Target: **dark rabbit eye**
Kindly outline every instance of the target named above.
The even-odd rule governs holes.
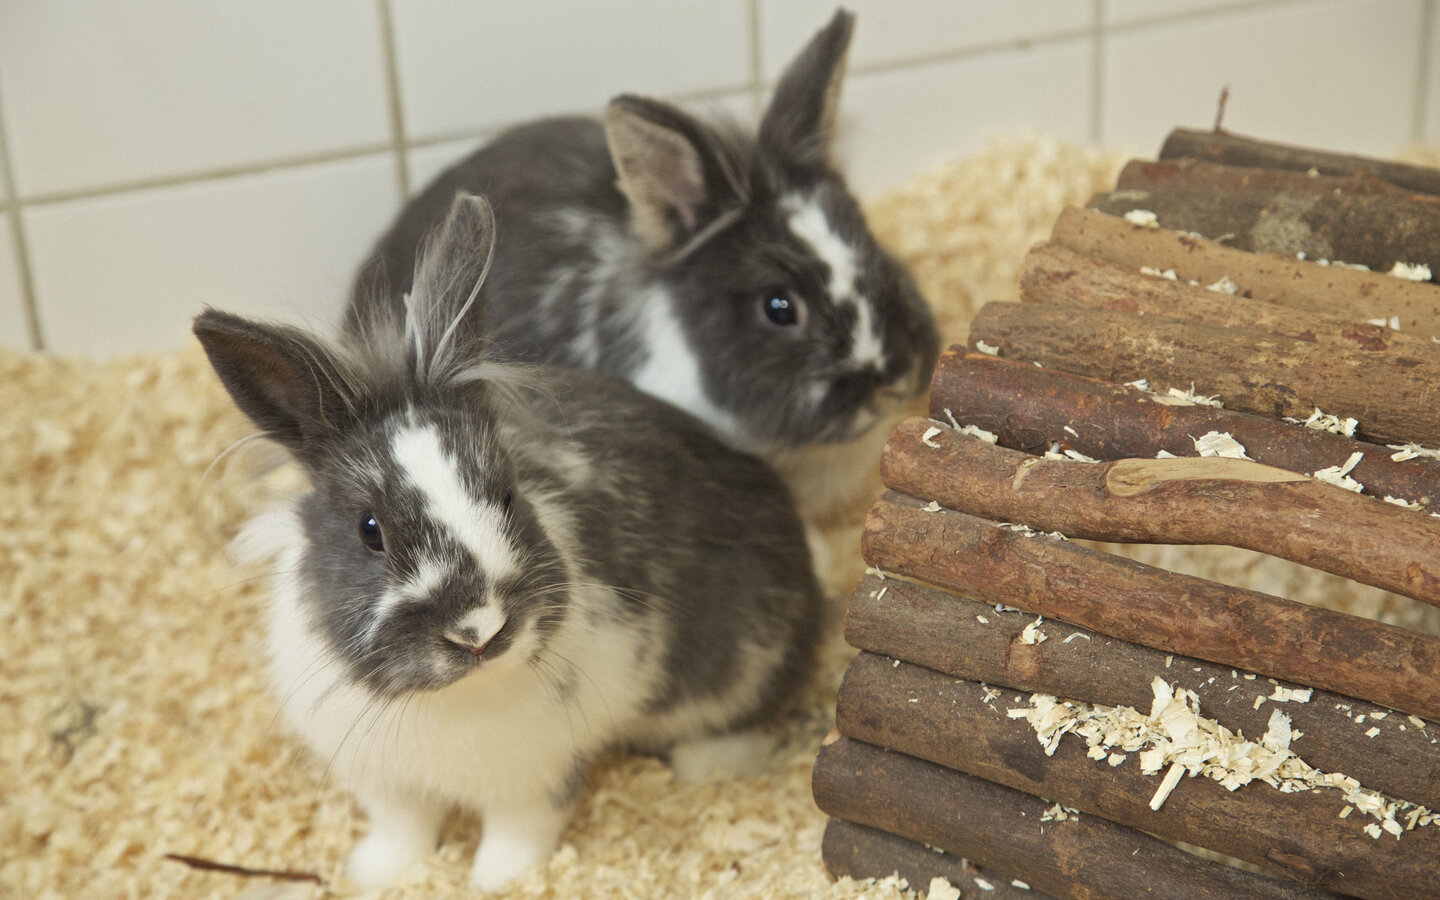
[[[373,514],[364,511],[359,518],[358,533],[361,541],[370,552],[377,554],[383,554],[385,550],[384,538],[380,524]]]
[[[501,499],[503,508],[507,513],[510,510],[513,499],[513,494],[512,489],[507,488],[503,491]]]
[[[802,324],[805,310],[803,302],[782,288],[764,292],[761,296],[759,311],[763,321],[774,327],[789,328]]]

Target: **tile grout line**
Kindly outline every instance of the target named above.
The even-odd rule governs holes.
[[[1428,123],[1429,92],[1434,89],[1430,82],[1431,71],[1436,68],[1437,52],[1434,36],[1436,32],[1436,0],[1424,0],[1421,6],[1420,39],[1417,67],[1417,81],[1414,98],[1411,140],[1417,144],[1425,142],[1427,125],[1433,125],[1440,135],[1440,122]]]
[[[387,108],[390,122],[400,200],[401,205],[410,197],[410,175],[407,154],[408,147],[405,133],[403,103],[400,87],[395,43],[393,10],[390,0],[376,0],[382,48]]]
[[[758,121],[763,112],[763,84],[764,78],[762,56],[762,35],[760,6],[761,0],[751,0],[747,3],[748,47],[749,93],[752,116]]]
[[[28,340],[33,351],[44,351],[45,344],[30,262],[28,243],[21,214],[22,204],[17,191],[10,158],[8,133],[4,125],[3,103],[0,103],[0,185],[4,188],[7,198],[5,213],[11,224],[12,238],[12,248],[15,258],[20,286]]]
[[[1103,102],[1106,70],[1105,65],[1105,52],[1107,33],[1104,24],[1104,0],[1093,0],[1092,7],[1091,47],[1091,72],[1089,118],[1090,141],[1095,145],[1100,146],[1103,127],[1104,113]]]

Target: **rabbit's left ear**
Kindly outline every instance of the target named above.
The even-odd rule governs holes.
[[[829,23],[815,35],[783,74],[760,126],[760,143],[781,158],[794,159],[811,165],[828,166],[836,125],[839,95],[845,72],[847,55],[854,27],[854,14],[839,8]]]
[[[618,186],[630,203],[634,230],[652,253],[664,253],[695,244],[749,201],[743,178],[718,137],[698,120],[670,104],[632,95],[621,95],[610,102],[605,113],[605,128],[612,159],[618,174]]]

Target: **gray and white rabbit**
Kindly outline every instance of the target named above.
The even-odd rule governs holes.
[[[300,330],[206,310],[193,329],[238,408],[300,463],[312,487],[307,495],[251,522],[237,542],[253,556],[273,558],[274,594],[269,631],[272,678],[289,723],[357,794],[372,825],[350,858],[349,873],[365,886],[387,883],[411,860],[435,847],[442,816],[455,804],[479,811],[484,829],[471,874],[482,888],[503,885],[552,853],[595,755],[613,748],[669,753],[678,775],[694,777],[718,760],[742,769],[767,749],[764,728],[785,713],[811,674],[821,603],[800,525],[783,485],[765,463],[730,448],[692,417],[600,372],[492,364],[486,356],[482,284],[492,248],[494,221],[483,199],[462,196],[424,253],[405,307],[378,306],[339,344]]]
[[[925,388],[939,348],[933,317],[905,267],[879,247],[830,155],[837,105],[854,18],[841,9],[786,69],[756,133],[701,120],[669,104],[630,95],[613,99],[601,120],[564,117],[516,127],[439,176],[402,211],[357,278],[349,320],[363,321],[368,305],[401,302],[423,236],[444,214],[457,191],[488,195],[499,223],[499,248],[488,284],[494,345],[511,359],[602,370],[693,413],[737,447],[764,457],[783,471],[807,517],[848,498],[862,469],[874,467],[886,419]]]

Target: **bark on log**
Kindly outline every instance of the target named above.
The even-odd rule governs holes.
[[[1006,612],[930,587],[868,574],[854,591],[845,616],[845,640],[854,647],[910,662],[963,679],[1028,692],[1040,692],[1089,703],[1147,709],[1152,702],[1151,683],[1155,677],[1198,694],[1201,713],[1255,741],[1265,734],[1272,711],[1278,707],[1290,716],[1296,734],[1290,748],[1317,770],[1349,774],[1368,788],[1433,809],[1440,809],[1440,747],[1431,735],[1440,736],[1440,725],[1411,719],[1369,702],[1315,688],[1307,703],[1272,701],[1278,683],[1190,657],[1177,656],[1066,624],[1047,622],[1038,627],[1048,639],[1029,644],[1021,639],[1035,617],[1021,612]],[[1372,739],[1365,733],[1375,726],[1382,732]]]
[[[1440,606],[1440,518],[1363,497],[1309,477],[1247,460],[1226,458],[1124,459],[1099,463],[1038,459],[917,418],[900,423],[888,439],[881,461],[882,480],[889,488],[974,515],[1000,522],[1022,522],[1037,530],[1086,539],[1135,543],[1231,545],[1279,557]]]
[[[1401,839],[1374,840],[1364,833],[1365,820],[1337,816],[1346,804],[1343,793],[1333,790],[1286,793],[1259,782],[1231,791],[1204,775],[1182,778],[1157,811],[1150,806],[1163,775],[1143,775],[1135,753],[1116,766],[1088,758],[1086,742],[1074,734],[1063,737],[1048,757],[1027,720],[1007,718],[1008,708],[1029,708],[1029,696],[1015,703],[1012,694],[997,698],[982,685],[862,652],[850,666],[837,698],[837,730],[850,738],[883,747],[946,767],[930,774],[936,782],[945,779],[949,768],[1081,810],[1080,823],[1091,814],[1168,839],[1182,841],[1280,871],[1311,889],[1336,890],[1366,898],[1410,898],[1433,885],[1434,860],[1440,852],[1440,830],[1430,825],[1405,833]]]
[[[1161,449],[1178,456],[1198,456],[1193,439],[1214,431],[1231,434],[1257,462],[1303,473],[1345,463],[1353,451],[1365,454],[1351,474],[1371,497],[1392,496],[1440,507],[1440,461],[1423,457],[1396,462],[1389,448],[1256,415],[1202,405],[1187,405],[1134,388],[954,348],[941,355],[930,390],[930,412],[933,419],[975,425],[996,434],[1000,445],[1040,455],[1054,442],[1096,459],[1109,460],[1131,457],[1154,457]]]
[[[1323,313],[1347,320],[1399,317],[1402,330],[1424,338],[1440,334],[1440,286],[1425,282],[1413,282],[1379,273],[1318,264],[1276,254],[1256,254],[1166,229],[1141,226],[1092,210],[1070,207],[1063,210],[1052,231],[1051,240],[1078,252],[1137,270],[1143,266],[1164,270],[1173,268],[1179,277],[1210,285],[1227,276],[1236,281],[1245,296],[1281,305]]]
[[[1227,192],[1253,190],[1285,190],[1298,192],[1406,195],[1411,193],[1369,174],[1323,175],[1284,169],[1223,165],[1193,158],[1178,158],[1155,162],[1137,159],[1129,161],[1123,168],[1117,180],[1116,190],[1150,190],[1168,187],[1179,187]]]
[[[870,509],[861,539],[866,562],[880,570],[921,580],[986,603],[1000,603],[1153,648],[1360,698],[1432,720],[1440,720],[1440,639],[1387,624],[1168,571],[1045,536],[1031,536],[949,509],[930,513],[919,500],[888,491]]]
[[[1119,217],[1135,209],[1155,212],[1161,228],[1198,233],[1242,250],[1293,255],[1304,253],[1307,259],[1339,260],[1386,273],[1397,263],[1429,265],[1432,273],[1440,273],[1440,197],[1419,194],[1407,196],[1299,193],[1280,191],[1241,191],[1222,193],[1210,190],[1170,187],[1149,191],[1119,191],[1095,195],[1088,206]]]
[[[1400,356],[1429,357],[1440,363],[1440,343],[1365,321],[1351,321],[1234,295],[1135,270],[1083,255],[1054,243],[1042,242],[1032,247],[1022,262],[1020,281],[1022,300],[1191,320],[1218,327],[1248,329],[1339,348]]]
[[[983,870],[948,852],[932,849],[924,844],[881,830],[833,818],[827,824],[822,843],[822,856],[828,872],[835,878],[847,876],[856,879],[882,879],[896,873],[908,882],[910,890],[925,894],[933,877],[944,877],[966,897],[984,897],[988,900],[1052,900],[1051,895],[1013,885],[1012,878],[991,870]]]
[[[1314,169],[1323,175],[1347,176],[1359,173],[1370,175],[1407,190],[1440,195],[1440,170],[1379,159],[1321,151],[1264,141],[1219,131],[1176,129],[1168,137],[1159,154],[1162,160],[1190,157],[1226,165],[1283,169],[1304,172]]]
[[[1000,356],[1118,383],[1147,378],[1153,388],[1194,386],[1198,393],[1218,396],[1228,408],[1277,417],[1307,418],[1316,407],[1331,415],[1358,418],[1357,436],[1378,443],[1416,443],[1440,446],[1440,363],[1429,357],[1393,356],[1323,347],[1314,343],[1270,335],[1252,335],[1228,329],[1160,317],[1139,317],[1119,312],[1015,303],[988,303],[971,322],[970,343],[973,348],[981,340],[1000,349]]]
[[[1333,896],[1281,880],[1238,870],[1199,858],[1138,831],[1086,812],[1062,822],[1040,821],[1051,803],[1035,796],[918,759],[844,737],[829,741],[818,754],[813,783],[817,805],[830,815],[943,848],[999,870],[1014,872],[1035,888],[1065,900],[1129,900],[1143,896],[1216,900],[1314,900]]]

